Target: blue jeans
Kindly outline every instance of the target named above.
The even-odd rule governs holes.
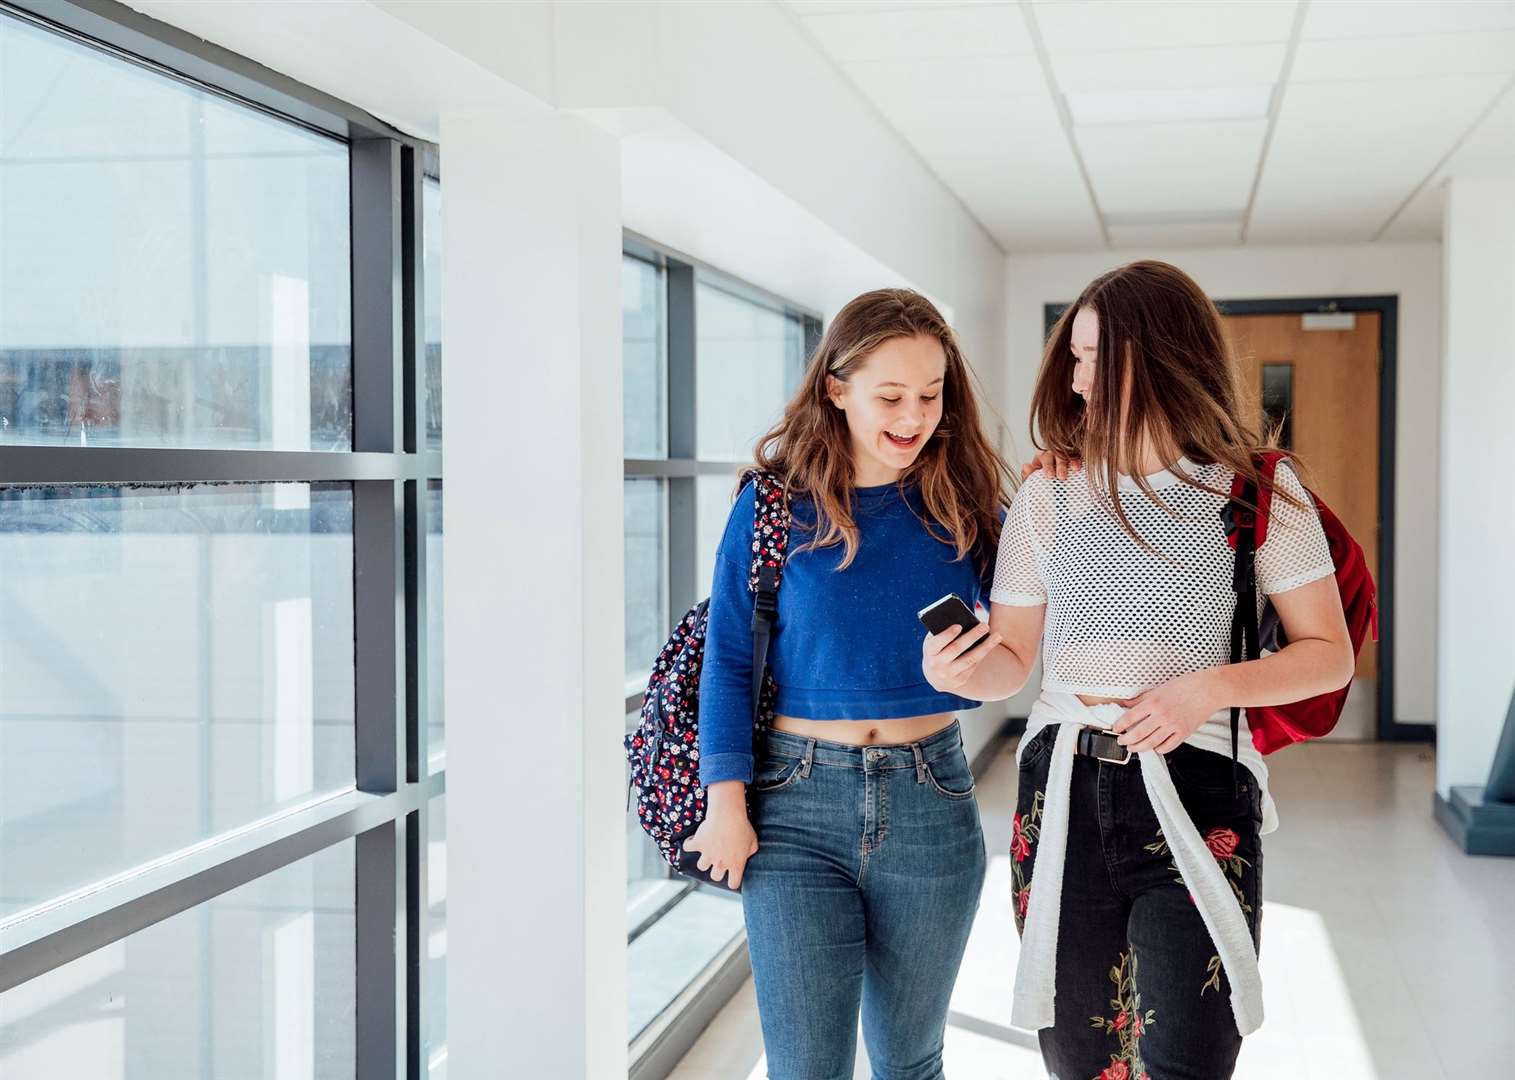
[[[761,743],[751,791],[752,819],[761,847],[746,866],[741,892],[770,1080],[850,1080],[853,1074],[859,1008],[875,1080],[932,1080],[943,1076],[941,1057],[950,997],[978,905],[987,862],[972,774],[964,755],[959,725],[955,722],[923,740],[901,745],[854,747],[771,730]]]

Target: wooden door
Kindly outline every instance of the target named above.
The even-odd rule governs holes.
[[[1265,372],[1275,401],[1293,398],[1287,414],[1293,450],[1301,456],[1305,481],[1330,506],[1362,546],[1375,581],[1379,580],[1378,545],[1380,338],[1380,314],[1356,312],[1351,329],[1306,329],[1304,315],[1225,315],[1225,329],[1257,408],[1262,408]],[[1376,643],[1369,639],[1363,646],[1356,671],[1359,680],[1376,678]]]

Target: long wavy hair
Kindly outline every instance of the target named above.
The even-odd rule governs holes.
[[[1137,469],[1144,434],[1161,453],[1179,453],[1195,464],[1223,463],[1263,492],[1273,491],[1256,466],[1254,456],[1264,451],[1283,452],[1298,468],[1296,456],[1278,445],[1279,429],[1265,430],[1258,395],[1247,393],[1239,365],[1224,336],[1219,310],[1201,288],[1179,268],[1162,261],[1142,260],[1109,271],[1092,281],[1058,320],[1047,338],[1032,401],[1031,443],[1065,458],[1081,457],[1092,478],[1103,475],[1103,492],[1117,492],[1119,473],[1126,469],[1143,494],[1171,513]],[[1075,359],[1070,348],[1075,317],[1085,307],[1097,313],[1099,330],[1095,368],[1088,402],[1071,389]],[[1151,550],[1129,521],[1116,497],[1106,500],[1121,525],[1139,544]],[[1197,481],[1179,465],[1172,472],[1190,486],[1229,496]],[[1300,501],[1281,491],[1286,502],[1302,509]]]
[[[846,382],[882,344],[892,339],[925,335],[940,342],[946,357],[941,421],[912,464],[899,476],[899,487],[918,482],[927,517],[921,520],[931,535],[954,546],[960,559],[971,554],[981,566],[991,564],[999,541],[1001,513],[1016,485],[1011,470],[982,429],[974,379],[952,330],[930,300],[911,290],[895,288],[870,291],[850,301],[832,320],[810,360],[801,386],[787,405],[781,420],[757,441],[754,451],[755,464],[780,476],[791,494],[806,494],[816,509],[814,522],[794,522],[814,535],[797,550],[843,545],[844,553],[838,569],[851,565],[860,545],[859,529],[852,514],[852,489],[855,474],[851,438],[845,414],[831,404],[827,391],[827,376]]]

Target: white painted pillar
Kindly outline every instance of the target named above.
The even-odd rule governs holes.
[[[515,109],[442,116],[446,594],[445,598],[448,805],[448,1069],[454,1080],[506,1077],[601,1080],[626,1074],[623,686],[622,394],[620,308],[621,243],[619,149],[615,139],[577,118],[530,104]]]
[[[1452,785],[1484,784],[1515,683],[1515,179],[1457,177],[1450,182],[1444,220],[1444,348],[1441,422],[1437,687],[1437,787],[1445,798]]]

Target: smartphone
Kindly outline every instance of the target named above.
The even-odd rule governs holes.
[[[954,593],[949,593],[918,613],[918,618],[932,634],[942,633],[953,625],[960,626],[966,632],[979,625],[980,621],[962,599]],[[987,634],[965,652],[971,652],[989,638]]]

